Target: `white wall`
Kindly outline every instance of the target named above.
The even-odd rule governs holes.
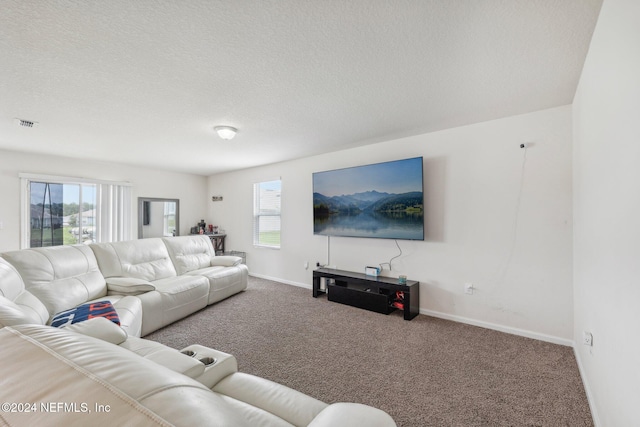
[[[0,252],[20,249],[20,186],[19,173],[31,173],[62,176],[80,177],[116,181],[127,181],[132,183],[134,234],[131,238],[137,238],[137,197],[175,198],[180,199],[180,234],[188,234],[189,228],[204,217],[209,206],[206,199],[207,178],[203,176],[174,173],[116,164],[97,162],[52,156],[38,155],[0,150],[0,221],[3,225],[0,231]]]
[[[636,0],[605,0],[597,24],[574,102],[574,132],[575,136],[574,169],[574,195],[575,225],[574,234],[575,328],[576,352],[597,425],[615,427],[640,426],[640,366],[639,362],[640,342],[632,329],[640,324],[640,41],[640,3]],[[583,330],[593,333],[593,348],[580,345]]]
[[[363,271],[365,266],[386,263],[399,252],[393,240],[331,237],[329,261],[326,236],[313,236],[312,211],[312,172],[417,156],[424,156],[426,236],[425,242],[398,241],[404,254],[393,262],[393,271],[384,271],[385,275],[396,276],[401,273],[421,282],[421,308],[424,312],[571,345],[573,330],[572,281],[571,106],[566,106],[534,113],[277,164],[209,177],[209,195],[222,195],[225,201],[210,203],[209,219],[227,231],[227,249],[246,251],[251,274],[274,278],[288,283],[310,286],[315,262],[330,263],[344,270]],[[282,250],[254,248],[252,242],[252,183],[277,178],[282,178]],[[477,290],[473,296],[464,295],[464,282],[472,282]],[[520,147],[520,143],[532,143],[525,153]],[[310,262],[309,270],[304,269],[304,262]]]

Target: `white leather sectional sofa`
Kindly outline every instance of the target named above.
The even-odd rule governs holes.
[[[150,341],[138,338],[128,338],[116,324],[103,318],[96,318],[61,329],[40,325],[20,325],[0,329],[0,356],[4,362],[0,366],[2,408],[0,424],[11,426],[151,426],[288,427],[297,426],[320,427],[395,427],[395,423],[389,415],[379,409],[355,403],[336,403],[330,405],[274,382],[237,371],[237,363],[233,356],[198,346],[190,346],[216,362],[207,367],[197,359],[198,353],[193,357]]]
[[[248,270],[239,257],[216,256],[208,236],[197,235],[175,237],[143,239],[121,242],[36,248],[0,253],[0,280],[4,271],[6,283],[0,283],[0,289],[7,290],[0,295],[0,327],[26,323],[48,324],[54,315],[88,302],[110,300],[117,312],[122,326],[130,336],[143,336],[218,301],[246,289]],[[9,271],[13,266],[22,280],[17,280]],[[19,286],[18,281],[24,281],[24,287]]]
[[[15,426],[35,425],[96,426],[234,426],[395,427],[395,421],[380,409],[354,403],[328,404],[269,380],[238,372],[236,359],[231,355],[195,344],[179,351],[139,337],[242,290],[247,286],[247,268],[234,257],[216,257],[207,236],[186,236],[161,239],[147,239],[125,242],[30,249],[0,254],[0,361],[0,402],[0,425]],[[101,301],[110,300],[119,315],[121,327],[102,316],[59,328],[48,326],[55,313],[92,301]]]

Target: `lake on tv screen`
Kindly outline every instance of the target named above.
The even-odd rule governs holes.
[[[318,215],[314,217],[314,234],[339,236],[381,238],[415,240],[423,240],[423,212],[410,213],[406,212],[380,213],[374,214],[367,212],[356,214],[348,214]]]

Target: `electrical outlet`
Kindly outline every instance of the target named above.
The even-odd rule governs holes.
[[[591,333],[586,331],[583,331],[583,344],[587,346],[592,346],[593,344],[593,337]]]
[[[464,290],[465,294],[467,294],[472,295],[474,290],[473,284],[471,283],[465,283],[464,286]]]

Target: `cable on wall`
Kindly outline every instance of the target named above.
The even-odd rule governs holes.
[[[524,143],[520,144],[520,148],[524,150],[521,167],[519,187],[515,208],[514,215],[514,220],[512,230],[512,238],[505,264],[497,274],[498,282],[502,282],[509,268],[515,249],[518,233],[517,235],[520,212],[520,209],[523,189],[527,152],[528,145],[530,144]]]
[[[379,264],[381,270],[382,270],[384,265],[388,265],[389,266],[389,270],[392,271],[392,261],[397,258],[401,256],[403,253],[403,252],[396,238],[395,241],[397,248],[398,246],[399,254],[391,258],[388,263],[383,263]]]

